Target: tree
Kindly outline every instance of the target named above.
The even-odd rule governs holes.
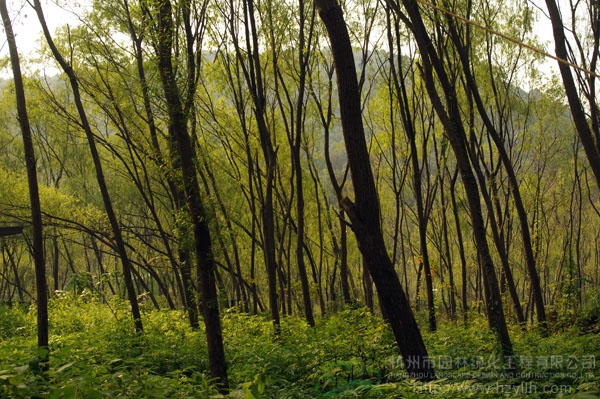
[[[146,75],[143,45],[145,36],[137,32],[130,6],[127,0],[123,4],[127,21],[127,27],[132,43],[139,82],[141,87],[144,109],[146,117],[154,161],[162,168],[166,163],[159,141],[159,131],[157,126],[151,99],[150,82]],[[182,281],[180,287],[182,301],[185,305],[192,328],[197,328],[199,324],[198,319],[198,310],[196,298],[194,293],[191,266],[192,260],[189,252],[183,245],[184,237],[179,237],[177,247],[178,262],[175,261],[173,256],[168,256],[174,264],[174,270],[180,269]],[[175,173],[166,173],[167,185],[174,201],[175,213],[185,212],[186,202],[184,189],[181,184],[177,184]],[[169,146],[169,157],[171,161],[171,169],[179,170],[179,158],[176,150]],[[167,251],[171,253],[166,234],[163,229],[159,226]],[[146,23],[147,15],[142,14],[142,21]],[[154,217],[158,224],[160,219]],[[148,207],[153,210],[153,206]]]
[[[186,196],[187,207],[193,228],[194,244],[201,298],[201,307],[206,329],[209,363],[211,374],[222,392],[226,392],[228,388],[227,373],[215,277],[215,264],[211,247],[212,243],[202,199],[196,169],[196,155],[187,126],[190,115],[190,109],[182,99],[178,86],[172,58],[175,31],[173,21],[172,6],[170,0],[158,0],[153,4],[156,8],[156,49],[158,60],[158,67],[166,101],[169,120],[169,134],[176,144],[180,162],[183,183]],[[191,23],[189,3],[184,3],[182,10],[186,26]],[[190,31],[186,29],[188,34],[186,38],[187,48],[193,48],[193,38]],[[191,70],[186,83],[192,84],[195,75]],[[195,60],[188,56],[188,64]]]
[[[307,20],[306,13],[307,12],[304,0],[299,0],[299,14],[300,33],[298,47],[299,78],[295,111],[294,132],[289,135],[292,157],[293,169],[295,173],[294,179],[296,186],[296,210],[297,216],[296,239],[296,256],[297,266],[301,282],[304,304],[305,315],[309,325],[314,326],[315,322],[312,307],[309,284],[306,270],[305,253],[304,254],[306,228],[305,227],[305,202],[304,197],[303,170],[301,160],[301,152],[302,136],[305,105],[306,82],[308,63],[311,52],[309,49],[312,36],[314,21],[314,12],[312,18],[308,19],[308,35],[306,24]]]
[[[599,10],[596,2],[583,2],[582,4],[588,7],[587,14],[589,26],[591,33],[591,53],[588,61],[584,59],[586,49],[582,46],[583,41],[577,30],[576,8],[571,9],[573,27],[572,31],[575,36],[576,47],[582,59],[583,66],[578,69],[577,81],[582,83],[582,91],[586,96],[589,112],[586,112],[573,76],[569,62],[574,60],[575,54],[569,51],[569,43],[566,36],[563,20],[556,0],[545,0],[552,25],[556,56],[560,59],[558,65],[570,109],[576,129],[598,185],[600,186],[600,112],[596,99],[596,80],[598,76],[595,72],[600,54],[599,46],[600,40]]]
[[[128,297],[131,307],[136,331],[143,332],[143,325],[132,276],[132,265],[128,256],[126,246],[106,183],[101,160],[97,148],[95,139],[82,101],[77,77],[71,65],[69,65],[57,48],[47,26],[41,5],[39,0],[34,0],[34,7],[43,30],[44,35],[54,57],[69,79],[80,120],[81,126],[86,135],[96,174],[96,178],[102,195],[102,198],[106,213],[109,220],[117,249],[122,262],[124,276]]]
[[[534,301],[536,306],[538,321],[543,329],[545,327],[546,319],[544,303],[531,241],[531,237],[527,215],[519,189],[519,184],[511,161],[505,148],[505,144],[487,112],[474,76],[471,71],[472,67],[470,63],[469,49],[463,44],[458,31],[453,20],[448,17],[448,22],[451,38],[458,52],[463,68],[467,89],[473,100],[489,135],[492,139],[498,151],[501,162],[508,176],[511,191],[519,219],[528,272],[531,283]],[[513,292],[512,295],[519,320],[524,321],[518,298]],[[494,236],[499,251],[503,252],[503,244],[500,239],[500,235],[496,232]],[[507,277],[511,275],[510,270],[505,259],[504,268]],[[493,208],[488,200],[489,215],[493,215]],[[514,284],[509,281],[509,289],[514,290]],[[470,38],[466,37],[467,43],[471,43]],[[480,185],[484,180],[480,179]]]
[[[280,266],[277,261],[275,208],[276,204],[274,199],[277,173],[277,151],[274,141],[274,134],[269,123],[267,92],[267,86],[264,74],[265,68],[261,60],[259,31],[257,25],[257,13],[254,0],[244,0],[241,4],[242,10],[236,9],[233,1],[229,1],[229,10],[225,11],[226,19],[226,27],[230,36],[225,40],[231,40],[235,54],[234,71],[227,71],[232,74],[229,78],[238,98],[239,104],[237,111],[243,127],[246,143],[249,144],[249,127],[245,120],[245,111],[241,105],[245,103],[241,83],[245,85],[251,96],[252,112],[258,133],[258,139],[264,167],[263,171],[251,147],[246,144],[245,149],[247,157],[248,173],[254,172],[250,179],[260,177],[256,186],[260,207],[259,213],[262,231],[262,243],[264,259],[267,275],[269,304],[274,332],[276,336],[280,334],[280,304],[284,303],[283,296],[284,290],[280,291],[283,298],[279,298],[277,291],[278,271],[281,277]],[[245,32],[241,32],[238,23],[238,17],[243,23]],[[282,280],[279,285],[284,285]],[[245,43],[240,42],[245,39]]]
[[[423,160],[419,161],[419,152],[417,148],[417,122],[412,110],[418,107],[410,103],[406,83],[409,72],[405,73],[402,69],[403,62],[400,42],[395,44],[392,31],[396,36],[396,41],[400,41],[399,26],[400,21],[396,18],[393,24],[388,16],[388,41],[392,49],[397,48],[397,61],[392,55],[389,60],[391,78],[395,97],[397,101],[397,108],[406,137],[409,144],[413,188],[417,211],[416,213],[419,236],[419,271],[417,277],[417,286],[419,282],[420,272],[423,268],[426,287],[428,318],[430,331],[435,331],[437,327],[432,274],[428,247],[427,230],[429,215],[427,198],[424,194],[423,181],[422,176],[424,172],[421,166],[421,162],[427,162],[427,144],[429,132],[423,132]],[[414,69],[410,77],[414,83],[415,79]],[[430,131],[434,123],[429,123]],[[409,69],[413,69],[413,65],[409,65]],[[434,115],[429,115],[430,119]]]
[[[36,280],[37,320],[38,356],[42,370],[47,370],[49,366],[48,338],[48,309],[47,288],[43,233],[42,216],[37,176],[36,159],[28,114],[24,87],[16,41],[5,0],[0,0],[0,13],[8,43],[15,87],[18,120],[21,127],[25,155],[31,212],[31,217],[33,241],[33,254]]]
[[[310,89],[311,96],[316,107],[315,112],[323,130],[323,147],[324,159],[329,180],[333,188],[338,203],[343,199],[343,190],[347,179],[348,171],[348,165],[345,166],[341,183],[338,181],[331,157],[331,150],[330,146],[333,115],[333,81],[334,67],[328,59],[323,59],[312,72],[318,76],[322,67],[325,71],[326,81],[325,95],[319,91],[319,79],[315,79]],[[336,267],[339,261],[342,296],[345,304],[348,305],[352,304],[353,300],[350,293],[348,257],[347,222],[343,209],[340,206],[340,212],[337,212],[337,219],[339,223],[339,243],[336,237],[336,233],[334,233],[332,224],[328,218],[327,225],[331,233],[331,237]]]
[[[509,357],[513,356],[513,349],[507,327],[495,268],[487,240],[487,234],[480,201],[480,188],[477,182],[467,147],[467,138],[458,101],[457,93],[443,64],[442,59],[425,26],[418,3],[413,0],[402,0],[407,14],[402,11],[398,2],[391,0],[387,2],[399,17],[411,30],[422,56],[422,74],[431,101],[438,117],[443,125],[450,144],[454,152],[457,164],[462,180],[469,207],[474,237],[483,273],[486,299],[486,307],[489,326],[497,335],[500,343],[503,356]]]
[[[319,14],[328,32],[336,70],[342,127],[355,195],[354,203],[347,197],[343,198],[341,203],[350,220],[366,265],[376,286],[382,312],[392,329],[409,375],[424,380],[436,378],[432,364],[427,361],[428,354],[406,297],[385,247],[381,228],[379,204],[366,144],[355,65],[350,40],[341,8],[336,0],[315,0]]]

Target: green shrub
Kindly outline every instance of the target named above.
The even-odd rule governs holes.
[[[504,377],[493,363],[484,363],[473,369],[470,363],[450,363],[450,368],[436,367],[441,379],[426,383],[406,378],[403,363],[388,325],[365,309],[359,308],[341,312],[319,320],[313,329],[301,318],[287,317],[282,319],[280,337],[274,338],[272,323],[264,317],[228,312],[223,317],[224,338],[231,391],[229,398],[415,398],[435,396],[436,398],[507,397],[548,398],[552,397],[595,398],[600,390],[600,379],[594,363],[568,374],[568,357],[600,356],[600,341],[595,334],[582,334],[574,328],[545,337],[536,332],[511,326],[511,335],[517,357],[534,359],[552,356],[563,361],[545,364],[533,361],[519,371],[544,374],[548,377],[524,376]],[[0,344],[0,398],[197,398],[220,397],[209,376],[204,329],[192,330],[182,311],[149,311],[143,314],[145,333],[136,335],[126,301],[113,298],[106,303],[101,297],[66,294],[52,299],[50,307],[50,371],[41,376],[36,360],[35,310],[6,309],[1,318],[2,331],[12,331],[10,326],[17,326],[19,333],[6,333]],[[473,317],[468,326],[441,321],[437,333],[423,332],[430,356],[437,364],[443,359],[475,358],[492,359],[497,350],[496,342],[484,319]],[[567,387],[571,390],[551,394],[540,390],[544,384],[555,387]],[[530,387],[541,387],[533,392]]]

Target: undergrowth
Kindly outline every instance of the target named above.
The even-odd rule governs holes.
[[[575,327],[545,336],[513,326],[511,331],[516,357],[508,360],[518,368],[514,375],[505,375],[493,336],[484,319],[472,317],[467,327],[460,323],[442,322],[435,333],[422,332],[439,379],[425,384],[408,378],[391,332],[381,320],[364,309],[353,309],[320,319],[314,329],[298,318],[283,318],[279,338],[273,336],[272,323],[263,317],[228,311],[223,316],[223,328],[232,398],[406,398],[429,397],[452,398],[482,397],[575,398],[600,398],[600,375],[596,361],[600,356],[600,338],[594,333],[583,334]],[[37,364],[35,318],[35,309],[0,308],[0,398],[222,398],[209,378],[204,331],[190,329],[185,314],[178,311],[146,311],[143,316],[145,331],[140,335],[134,334],[127,304],[117,298],[105,303],[91,296],[76,297],[67,294],[54,298],[50,304],[50,372],[41,373]]]

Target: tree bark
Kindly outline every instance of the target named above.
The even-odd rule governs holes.
[[[594,175],[598,186],[600,186],[600,142],[596,139],[588,122],[588,118],[578,94],[578,90],[569,65],[564,62],[559,62],[558,64],[569,105],[575,126]],[[567,47],[565,32],[560,11],[555,0],[546,0],[549,16],[552,24],[556,56],[563,60],[569,60],[569,53]]]
[[[428,33],[423,22],[417,1],[413,0],[403,0],[402,2],[409,16],[406,16],[394,0],[387,0],[391,7],[405,22],[411,30],[422,56],[422,73],[428,93],[437,114],[445,128],[446,134],[453,149],[465,191],[470,211],[474,237],[483,272],[487,314],[489,327],[496,333],[500,343],[503,355],[507,357],[513,356],[513,350],[506,323],[496,272],[487,241],[487,233],[481,207],[479,187],[473,171],[466,143],[466,138],[457,96],[442,62]],[[444,96],[444,102],[437,91],[440,86]]]
[[[347,197],[342,199],[341,204],[350,219],[358,244],[377,289],[382,311],[391,327],[402,355],[407,372],[414,378],[429,380],[435,378],[434,366],[427,360],[428,354],[409,304],[385,247],[380,219],[380,209],[374,180],[370,163],[362,120],[361,106],[356,71],[350,39],[341,8],[336,0],[315,0],[320,16],[328,31],[336,69],[341,118],[345,144],[355,193],[355,204]]]
[[[127,252],[120,225],[113,207],[111,198],[107,186],[99,153],[96,146],[95,138],[84,108],[79,88],[79,82],[74,70],[66,61],[56,46],[52,38],[46,23],[42,8],[39,0],[34,0],[35,9],[46,39],[54,57],[57,61],[66,75],[68,76],[73,94],[76,107],[81,121],[81,125],[85,132],[93,162],[97,181],[102,197],[103,202],[120,259],[122,263],[123,275],[127,291],[128,298],[131,308],[135,328],[137,332],[143,332],[143,326],[139,306],[131,272],[132,266]]]
[[[212,242],[202,201],[196,168],[195,155],[187,126],[187,117],[177,84],[172,59],[174,28],[173,24],[171,2],[167,0],[156,0],[158,37],[157,43],[158,65],[166,102],[169,120],[168,125],[169,134],[173,139],[176,145],[180,163],[187,206],[193,229],[197,276],[200,288],[202,314],[205,322],[210,372],[220,391],[224,392],[228,390],[227,370],[226,366],[215,276],[215,263],[213,258],[211,246]]]
[[[49,366],[48,337],[48,310],[47,287],[43,234],[42,217],[36,166],[36,160],[30,124],[27,110],[24,86],[21,72],[19,56],[14,33],[5,0],[0,0],[0,11],[8,44],[15,88],[18,119],[22,132],[28,183],[32,226],[33,256],[35,272],[36,288],[38,355],[41,370],[47,371]]]

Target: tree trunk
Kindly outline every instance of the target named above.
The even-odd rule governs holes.
[[[479,188],[473,171],[466,144],[466,138],[457,96],[432,41],[428,34],[421,16],[418,4],[415,0],[402,0],[410,21],[402,12],[398,4],[392,0],[387,0],[393,9],[408,22],[422,56],[422,73],[428,93],[437,114],[445,128],[446,134],[453,149],[465,191],[470,211],[474,237],[482,267],[486,300],[486,309],[490,328],[496,333],[500,343],[503,355],[507,357],[513,356],[513,350],[506,323],[496,272],[487,241],[487,234],[481,206]],[[440,97],[437,90],[440,85],[444,95],[444,101]],[[437,83],[434,77],[434,73],[437,77]]]
[[[139,306],[133,282],[131,270],[131,263],[129,259],[119,223],[113,207],[111,198],[107,186],[99,153],[96,146],[95,138],[88,120],[87,115],[81,97],[78,80],[73,69],[66,61],[59,51],[54,42],[48,29],[40,2],[39,0],[34,0],[35,9],[44,33],[44,35],[53,55],[69,79],[73,93],[76,106],[80,119],[81,125],[85,132],[93,162],[97,181],[102,197],[105,210],[111,226],[111,231],[122,263],[123,275],[127,291],[128,298],[131,308],[135,328],[137,332],[143,332],[143,327]]]
[[[419,159],[416,141],[416,133],[403,75],[399,77],[392,63],[392,71],[396,94],[399,104],[401,118],[405,133],[409,142],[410,156],[412,167],[413,188],[417,209],[417,219],[419,238],[420,256],[422,260],[426,288],[428,317],[430,331],[434,331],[437,329],[435,304],[433,290],[433,281],[432,277],[429,253],[427,245],[427,234],[428,216],[425,209],[421,176],[422,172]],[[423,145],[425,155],[426,138]]]
[[[202,312],[206,328],[206,335],[208,350],[209,365],[211,377],[215,379],[220,391],[224,392],[228,391],[227,370],[226,366],[215,276],[215,264],[212,253],[211,244],[211,238],[202,204],[202,199],[196,169],[195,153],[193,149],[187,126],[187,117],[177,84],[172,59],[174,29],[171,4],[169,0],[156,0],[157,14],[158,41],[157,43],[158,65],[168,111],[169,121],[169,134],[174,140],[177,146],[188,210],[194,235],[194,247],[196,258],[196,269],[199,282]]]
[[[527,214],[520,194],[519,185],[512,164],[504,146],[504,143],[494,125],[489,117],[477,86],[474,75],[470,71],[468,48],[462,45],[460,38],[452,20],[448,19],[452,38],[459,53],[464,72],[467,89],[475,102],[477,108],[487,130],[495,144],[502,163],[508,175],[511,191],[519,219],[528,273],[532,288],[534,301],[536,306],[537,320],[544,331],[546,327],[546,317],[544,303],[532,245]],[[517,302],[515,302],[515,307],[519,321],[525,321],[517,295]],[[513,292],[514,284],[509,279],[509,288],[514,301],[515,296]],[[508,269],[507,278],[511,275]],[[493,209],[488,210],[493,213]]]
[[[303,111],[306,86],[306,78],[309,52],[306,50],[305,29],[304,25],[305,19],[304,0],[299,0],[299,6],[300,14],[299,18],[300,28],[300,35],[298,53],[299,66],[300,72],[296,105],[295,136],[291,145],[293,170],[295,171],[297,227],[296,236],[296,256],[297,266],[301,284],[304,305],[305,317],[308,323],[311,327],[315,325],[309,285],[305,262],[304,252],[305,240],[305,229],[304,194],[301,157],[300,158],[303,122],[305,115]]]
[[[261,198],[261,206],[260,210],[262,225],[263,251],[267,272],[269,303],[275,336],[281,333],[278,295],[277,290],[277,271],[278,267],[276,254],[274,208],[274,190],[277,161],[269,128],[265,119],[265,111],[266,101],[262,76],[262,67],[260,61],[258,34],[256,24],[253,0],[245,0],[244,3],[246,12],[244,16],[246,25],[250,35],[247,39],[247,53],[250,58],[246,76],[246,82],[251,91],[254,108],[254,113],[259,135],[259,139],[266,167],[264,192]],[[243,57],[239,43],[235,42],[238,59],[243,62]],[[280,303],[284,304],[282,296]]]
[[[47,371],[49,366],[48,337],[48,310],[47,287],[45,268],[42,216],[37,177],[36,161],[31,130],[27,110],[25,94],[17,46],[5,0],[0,0],[0,11],[8,43],[15,87],[18,120],[21,127],[27,173],[30,203],[31,209],[33,252],[36,286],[36,291],[38,354],[41,370]]]
[[[159,227],[160,233],[167,250],[176,278],[178,288],[183,306],[187,313],[191,328],[197,328],[199,324],[198,317],[198,310],[192,282],[191,261],[189,251],[183,247],[183,237],[178,237],[177,259],[172,253],[167,236],[163,228]],[[165,163],[158,137],[158,132],[152,108],[149,86],[146,76],[142,43],[143,37],[136,33],[127,2],[123,5],[127,11],[128,30],[132,41],[139,81],[141,88],[151,145],[153,152],[153,159],[162,170]],[[184,189],[176,183],[172,172],[167,172],[165,175],[170,193],[173,197],[175,212],[184,211],[186,206]],[[178,170],[176,148],[170,152],[172,170]],[[160,220],[155,217],[156,222]]]
[[[444,183],[443,174],[445,173],[439,164],[438,169],[440,172],[440,197],[442,216],[441,214],[442,222],[442,232],[446,263],[448,271],[449,283],[449,316],[451,320],[456,320],[456,291],[452,258],[452,254],[450,248],[447,210],[448,206],[446,197],[444,193]]]
[[[453,176],[451,178],[450,191],[452,207],[456,230],[459,254],[461,262],[461,279],[462,281],[461,298],[464,324],[468,322],[468,293],[467,264],[465,253],[462,231],[460,224],[460,220],[458,206],[456,198],[456,180],[458,176],[458,169],[456,169]]]
[[[356,71],[350,40],[341,8],[336,0],[315,0],[320,15],[328,31],[336,69],[341,118],[345,144],[356,198],[353,204],[349,198],[342,199],[341,204],[350,219],[358,244],[377,289],[382,311],[391,327],[402,355],[405,366],[410,376],[424,380],[429,380],[436,377],[431,363],[426,361],[428,354],[406,297],[385,247],[381,228],[379,204],[365,139]]]
[[[571,67],[564,62],[559,62],[558,64],[572,116],[575,126],[596,180],[597,185],[600,186],[600,142],[596,139],[588,122],[588,118],[580,99],[575,81],[571,72]],[[546,0],[549,16],[552,24],[555,46],[556,56],[563,60],[568,60],[569,58],[564,28],[560,11],[555,0]]]

